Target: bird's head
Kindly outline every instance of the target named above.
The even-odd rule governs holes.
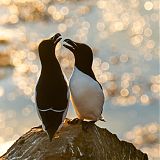
[[[41,62],[45,63],[43,62],[47,61],[46,62],[54,57],[55,53],[55,48],[57,44],[62,38],[61,39],[61,34],[58,33],[56,34],[52,37],[48,39],[42,41],[39,45],[38,49]]]
[[[64,46],[64,47],[68,49],[74,54],[75,60],[75,66],[79,68],[85,67],[86,68],[90,68],[92,67],[93,57],[92,49],[87,45],[82,43],[78,43],[73,41],[69,39],[66,39],[63,41],[67,43],[62,45]]]

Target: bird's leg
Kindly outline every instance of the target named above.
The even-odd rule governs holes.
[[[90,121],[87,123],[93,124],[97,121]]]
[[[76,123],[83,121],[77,118],[72,119],[74,120],[68,121],[69,124],[78,124]]]
[[[82,130],[86,132],[87,132],[87,130],[97,121],[92,121],[86,122],[88,121],[82,121]]]
[[[63,123],[68,123],[69,124],[71,120],[72,119],[66,118],[65,119]]]
[[[33,127],[33,129],[41,129],[42,127],[42,125],[38,125],[40,126]]]

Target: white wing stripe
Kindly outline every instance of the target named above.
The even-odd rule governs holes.
[[[60,110],[57,110],[50,108],[48,109],[38,109],[38,110],[43,112],[50,111],[59,112],[63,112],[67,109]]]

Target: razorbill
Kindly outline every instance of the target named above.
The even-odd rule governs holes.
[[[63,44],[63,46],[70,50],[74,55],[75,59],[75,64],[74,69],[72,75],[70,79],[69,86],[71,94],[71,100],[77,115],[80,120],[88,120],[91,122],[95,122],[99,120],[104,120],[102,117],[103,106],[104,102],[104,95],[103,90],[101,85],[97,80],[92,69],[93,55],[91,48],[88,45],[80,43],[75,42],[69,39],[65,39],[64,41],[68,44]]]
[[[66,116],[68,108],[69,92],[68,86],[63,74],[63,73],[57,59],[55,55],[55,48],[58,42],[62,39],[60,34],[58,33],[50,39],[44,40],[40,43],[38,48],[40,60],[41,62],[41,72],[36,87],[36,95],[35,95],[38,114],[42,122],[42,126],[44,130],[45,130],[49,137],[50,141],[52,141],[53,135],[54,135],[56,131],[60,129]]]

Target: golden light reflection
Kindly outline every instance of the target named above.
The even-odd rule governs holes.
[[[22,109],[22,114],[27,117],[28,116],[32,113],[32,106],[27,106]]]
[[[68,7],[62,7],[60,10],[61,13],[66,16],[67,14],[68,16],[69,11]]]
[[[120,57],[120,62],[124,63],[128,62],[129,58],[127,54],[122,54]]]
[[[97,4],[98,8],[102,9],[106,7],[107,7],[107,2],[104,0],[100,0],[96,2],[98,3]]]
[[[132,88],[132,92],[135,94],[140,94],[141,90],[141,89],[139,85],[134,85]]]
[[[149,123],[149,124],[142,126],[136,126],[130,131],[125,134],[125,138],[129,141],[133,143],[137,147],[148,154],[149,158],[150,159],[154,159],[159,158],[159,144],[157,143],[159,140],[159,134],[158,134],[160,130],[160,125],[156,123]]]
[[[137,35],[131,38],[131,44],[135,46],[136,47],[140,46],[143,40],[143,36],[141,35]]]
[[[66,32],[67,28],[66,24],[62,23],[58,25],[58,31],[62,33],[65,32]]]
[[[150,14],[152,15],[150,16],[152,21],[155,22],[159,21],[159,14],[153,13],[154,14]]]
[[[121,96],[126,97],[130,94],[129,93],[128,89],[122,89],[120,92]]]
[[[30,71],[33,73],[37,73],[39,71],[38,66],[33,64],[34,65],[30,65]]]
[[[87,14],[90,10],[91,9],[87,6],[81,6],[83,7],[79,7],[77,11],[77,12],[79,15],[83,15]]]
[[[153,3],[153,7],[155,10],[159,10],[160,9],[160,5],[159,0],[153,0],[152,3]]]
[[[121,87],[126,88],[130,87],[129,86],[129,80],[131,80],[123,77],[122,76]]]
[[[19,20],[18,16],[16,15],[11,15],[9,18],[9,22],[13,24],[17,23]]]
[[[131,6],[133,8],[137,8],[139,5],[139,0],[130,0]]]
[[[101,70],[105,70],[103,71],[109,70],[109,63],[105,62],[104,61],[101,65]]]
[[[121,17],[120,17],[124,26],[124,28],[128,27],[128,26],[130,22],[130,18],[129,20],[130,15],[126,12],[125,12],[123,13],[122,13]]]
[[[11,13],[16,15],[19,14],[18,7],[17,6],[13,4],[14,5],[9,5],[9,9]]]
[[[112,56],[112,58],[111,56],[109,60],[111,64],[115,65],[119,63],[119,57],[117,56]]]
[[[144,31],[144,35],[147,37],[153,36],[152,35],[152,30],[150,28],[146,28]]]
[[[144,8],[148,11],[152,10],[153,8],[153,3],[150,1],[146,1],[144,5]]]
[[[115,98],[112,100],[112,102],[113,104],[118,106],[119,105],[125,107],[127,107],[129,105],[133,105],[137,102],[137,98],[134,96],[126,96],[128,97],[124,96],[119,96]]]
[[[158,84],[152,84],[151,87],[151,91],[155,93],[160,93],[160,85]]]
[[[27,58],[28,58],[28,60],[32,61],[36,60],[36,56],[37,57],[35,53],[34,52],[30,52],[27,54]],[[25,54],[23,54],[23,58],[25,58],[26,56]]]
[[[0,4],[9,5],[11,2],[11,0],[1,0],[0,3]]]
[[[160,75],[153,75],[155,76],[151,76],[151,80],[149,81],[151,81],[151,85],[150,88],[152,92],[158,95],[159,98],[160,94]]]
[[[72,27],[74,23],[72,19],[70,18],[69,18],[65,20],[65,23],[68,28]]]
[[[155,44],[156,43],[152,40],[148,40],[146,46],[149,50],[150,49],[154,48]]]
[[[120,21],[118,21],[114,23],[113,26],[113,30],[111,31],[115,32],[120,31],[124,29],[124,26],[122,22]]]
[[[53,14],[55,14],[57,10],[55,6],[54,5],[50,5],[48,8],[48,13],[52,15]]]
[[[141,96],[140,99],[142,104],[146,105],[150,103],[150,99],[149,99],[148,95],[145,94]]]
[[[102,22],[98,22],[97,25],[97,30],[100,31],[104,31],[105,27],[105,24]]]
[[[118,88],[116,83],[115,82],[112,82],[108,84],[110,85],[106,88],[106,92],[105,93],[107,97],[112,97],[116,96]]]

